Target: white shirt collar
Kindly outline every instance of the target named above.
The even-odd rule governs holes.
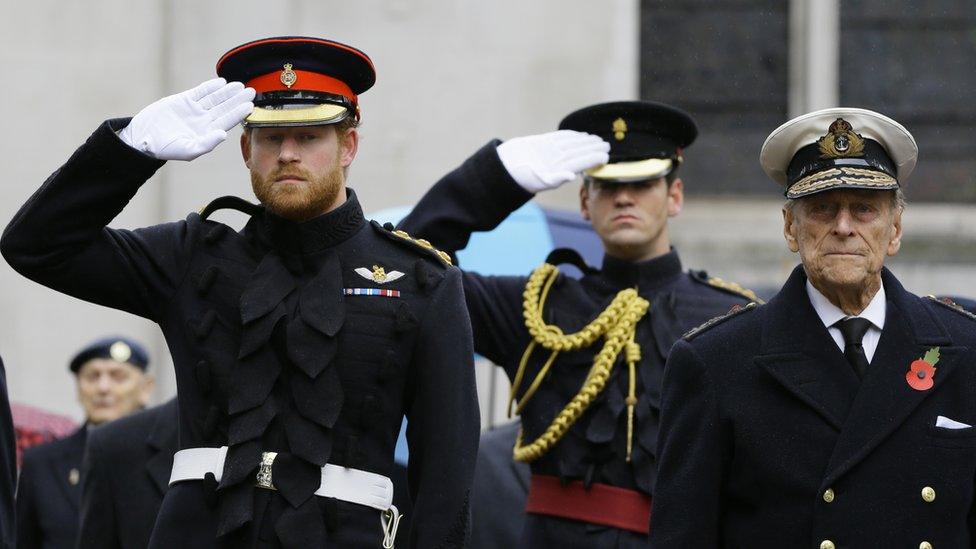
[[[837,322],[850,316],[845,313],[838,307],[831,302],[807,280],[806,285],[807,293],[812,304],[819,317],[827,328],[832,327]],[[886,299],[883,283],[866,308],[857,316],[866,319],[872,323],[879,331],[883,329],[886,317]]]

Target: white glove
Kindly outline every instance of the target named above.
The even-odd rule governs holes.
[[[608,162],[610,145],[602,139],[591,134],[569,130],[560,130],[543,134],[513,138],[504,142],[497,147],[497,152],[502,163],[510,175],[522,188],[531,193],[552,189],[574,179],[576,173]]]
[[[216,78],[205,82],[192,89],[160,99],[141,110],[119,134],[120,139],[128,145],[142,152],[161,160],[192,160],[212,150],[227,138],[227,131],[242,121],[254,108],[252,101],[256,91],[238,82],[227,83],[223,78]]]

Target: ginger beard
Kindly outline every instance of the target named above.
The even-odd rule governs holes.
[[[296,221],[302,221],[310,219],[327,212],[335,203],[340,191],[344,188],[345,174],[340,162],[340,153],[336,153],[335,161],[327,172],[317,176],[298,166],[290,165],[282,166],[266,177],[252,169],[250,173],[253,192],[262,204],[271,212],[284,218]],[[278,179],[283,177],[294,177],[304,180],[299,183],[279,183]]]

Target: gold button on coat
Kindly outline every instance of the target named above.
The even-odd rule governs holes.
[[[835,494],[833,490],[831,489],[827,489],[822,496],[824,501],[827,503],[829,503],[833,502],[835,498]]]
[[[933,549],[933,548],[932,544],[926,541],[920,542],[919,549]]]
[[[820,549],[835,549],[835,545],[832,541],[828,540],[823,540],[820,545]]]
[[[936,498],[936,491],[931,487],[927,486],[922,489],[921,494],[922,497],[925,502],[933,502]]]

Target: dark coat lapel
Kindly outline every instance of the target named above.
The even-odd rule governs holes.
[[[151,455],[146,462],[146,470],[161,495],[165,493],[172,468],[173,456],[178,446],[177,426],[178,420],[177,400],[173,399],[167,403],[163,404],[157,411],[154,423],[145,442],[151,450]]]
[[[907,292],[886,268],[882,276],[887,298],[886,320],[878,346],[833,452],[824,481],[826,487],[864,458],[901,424],[922,401],[934,394],[949,380],[961,356],[968,350],[964,347],[953,347],[948,333],[939,321],[917,297]],[[936,369],[933,389],[919,391],[909,387],[905,376],[912,361],[921,358],[932,347],[940,347],[940,356]]]
[[[55,465],[58,484],[64,491],[66,496],[72,507],[76,511],[80,509],[81,483],[80,479],[73,484],[69,480],[72,475],[72,470],[76,471],[75,475],[80,475],[81,464],[87,439],[87,425],[84,425],[66,440],[66,451]]]
[[[765,315],[762,339],[762,354],[755,357],[754,361],[762,367],[788,391],[819,413],[827,422],[840,431],[858,389],[859,380],[831,337],[810,303],[805,287],[806,279],[802,266],[798,266],[776,296],[764,307]]]

